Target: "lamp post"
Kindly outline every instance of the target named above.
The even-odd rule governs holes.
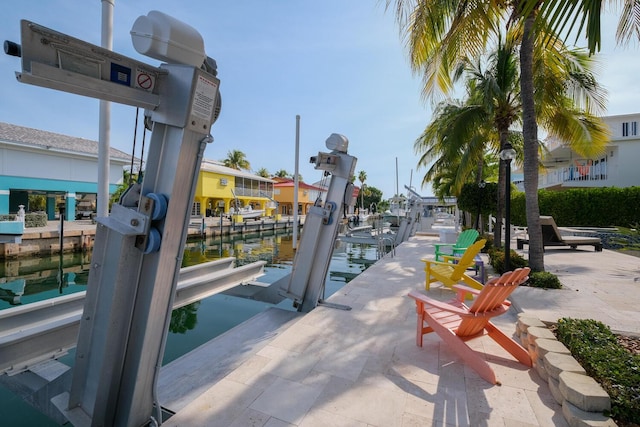
[[[478,197],[477,209],[476,224],[476,229],[480,232],[481,232],[480,223],[479,225],[480,219],[480,213],[482,202],[482,198],[486,184],[485,180],[481,180],[478,184],[478,188],[479,188],[477,197]]]
[[[510,271],[510,210],[511,170],[510,166],[511,162],[516,156],[516,152],[508,141],[503,146],[499,154],[501,160],[505,162],[505,229],[504,237],[505,235],[504,258],[504,271]]]

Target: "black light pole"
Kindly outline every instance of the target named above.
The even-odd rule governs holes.
[[[509,142],[505,143],[500,152],[500,157],[505,163],[505,226],[504,265],[504,271],[510,271],[510,209],[511,171],[510,167],[511,161],[516,157],[516,152]]]
[[[483,192],[486,185],[485,181],[481,180],[478,184],[478,189],[479,187],[478,194],[477,214],[476,219],[476,229],[480,232],[481,230],[479,222],[480,220],[480,213],[482,201]]]

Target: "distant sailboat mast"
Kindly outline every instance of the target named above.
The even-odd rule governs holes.
[[[398,159],[397,157],[395,158],[396,166],[395,164],[396,174],[396,196],[399,196],[398,179]]]

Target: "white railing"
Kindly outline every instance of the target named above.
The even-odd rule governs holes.
[[[261,197],[272,198],[274,194],[270,194],[260,189],[251,189],[245,188],[237,187],[233,189],[236,196],[257,197]]]
[[[606,164],[595,164],[597,165],[581,166],[573,166],[549,170],[544,174],[539,176],[539,186],[543,188],[566,183],[575,183],[587,181],[604,181],[608,179]]]

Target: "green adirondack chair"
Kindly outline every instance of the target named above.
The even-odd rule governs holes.
[[[449,255],[458,256],[463,254],[469,246],[471,246],[476,240],[479,234],[477,230],[473,229],[467,229],[459,235],[455,243],[435,243],[435,261],[443,261],[442,256]]]

